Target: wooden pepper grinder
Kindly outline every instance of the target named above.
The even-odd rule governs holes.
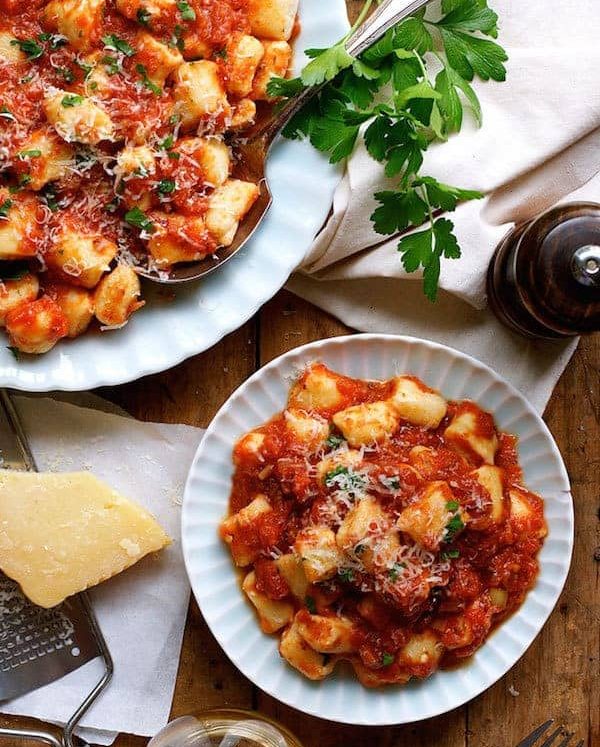
[[[493,311],[504,324],[523,335],[534,338],[557,339],[600,330],[600,205],[592,203],[573,203],[554,208],[528,223],[516,226],[500,243],[489,266],[487,282],[488,300]]]

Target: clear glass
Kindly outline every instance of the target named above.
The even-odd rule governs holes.
[[[297,738],[283,726],[257,712],[232,709],[223,709],[203,712],[195,716],[187,716],[174,720],[149,742],[148,747],[303,747]]]

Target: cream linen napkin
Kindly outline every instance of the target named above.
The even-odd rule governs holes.
[[[192,427],[138,422],[133,419],[43,398],[17,397],[15,401],[40,470],[67,471],[89,469],[127,496],[138,501],[152,512],[174,541],[170,547],[155,557],[148,557],[129,570],[91,591],[91,600],[115,662],[115,674],[112,682],[96,704],[82,720],[83,736],[94,743],[111,744],[118,731],[151,737],[167,723],[172,701],[189,598],[189,588],[182,558],[180,536],[180,506],[187,472],[202,432]],[[10,702],[0,704],[0,712],[33,716],[46,721],[63,722],[72,714],[98,678],[102,669],[96,659],[56,682]],[[85,402],[97,407],[95,399],[88,396]]]
[[[557,380],[577,345],[575,340],[559,343],[530,343],[505,330],[485,308],[485,272],[495,246],[513,223],[533,216],[562,199],[586,199],[600,201],[600,178],[593,179],[600,169],[600,9],[598,0],[529,1],[491,0],[501,19],[500,41],[509,53],[507,83],[475,83],[485,113],[483,128],[477,129],[467,114],[463,132],[429,148],[422,171],[444,182],[485,192],[487,199],[463,205],[452,215],[464,254],[460,260],[442,262],[440,302],[432,306],[422,295],[419,276],[406,276],[395,248],[398,238],[385,240],[373,231],[369,217],[376,206],[372,194],[389,186],[379,165],[372,161],[361,144],[353,154],[334,197],[333,212],[288,288],[334,314],[346,323],[365,331],[394,332],[429,338],[458,348],[483,360],[519,387],[539,410],[543,410]]]

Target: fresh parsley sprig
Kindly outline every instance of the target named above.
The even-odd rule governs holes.
[[[442,214],[456,210],[459,202],[482,198],[481,193],[444,184],[421,172],[425,153],[432,142],[445,140],[462,128],[466,107],[479,125],[482,121],[481,105],[472,84],[473,79],[504,81],[506,76],[506,51],[496,43],[498,16],[488,5],[488,0],[442,0],[441,13],[434,17],[430,12],[422,11],[400,23],[357,59],[346,51],[347,40],[369,11],[374,0],[365,0],[363,10],[352,29],[341,41],[327,49],[307,50],[310,61],[297,79],[273,78],[268,86],[268,94],[286,99],[296,96],[307,87],[322,86],[321,90],[289,122],[283,130],[284,136],[294,139],[307,137],[315,148],[327,153],[333,164],[351,155],[359,137],[363,137],[368,153],[381,164],[392,185],[390,189],[374,194],[378,205],[371,218],[376,232],[389,236],[423,226],[421,231],[402,236],[397,246],[407,273],[422,269],[424,294],[432,301],[436,300],[442,259],[458,259],[461,252],[452,221]]]

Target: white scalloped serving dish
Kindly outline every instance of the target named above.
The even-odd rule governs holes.
[[[183,551],[192,588],[207,623],[228,657],[252,682],[277,699],[304,712],[334,721],[364,725],[386,725],[413,722],[447,712],[474,698],[497,681],[518,661],[539,633],[557,601],[567,577],[573,545],[573,511],[568,476],[556,444],[543,421],[524,397],[490,368],[464,354],[444,346],[409,337],[363,334],[320,341],[300,347],[272,361],[251,377],[223,405],[204,436],[191,467],[185,491],[182,520]],[[529,593],[522,607],[492,634],[484,646],[460,668],[438,672],[426,681],[368,691],[348,674],[338,673],[322,682],[312,683],[289,666],[278,654],[276,637],[262,634],[250,604],[245,600],[229,553],[216,532],[226,512],[232,477],[231,449],[239,436],[283,410],[292,380],[307,363],[319,360],[340,373],[362,378],[385,379],[398,374],[415,374],[450,399],[471,399],[493,414],[500,429],[519,436],[518,450],[527,486],[543,496],[549,533],[540,555],[541,570],[535,588]]]
[[[0,339],[0,385],[27,391],[84,390],[105,385],[116,385],[167,369],[190,357],[208,349],[243,324],[282,287],[295,267],[300,263],[328,214],[341,171],[306,142],[279,140],[271,150],[267,171],[273,198],[271,209],[259,229],[244,249],[208,278],[175,290],[175,298],[168,302],[156,287],[145,282],[144,293],[147,303],[123,329],[102,333],[90,333],[74,340],[62,341],[50,352],[40,356],[22,356],[18,361]],[[306,62],[304,49],[328,46],[346,33],[348,27],[345,0],[300,0],[301,31],[294,43],[294,69],[297,73]]]

